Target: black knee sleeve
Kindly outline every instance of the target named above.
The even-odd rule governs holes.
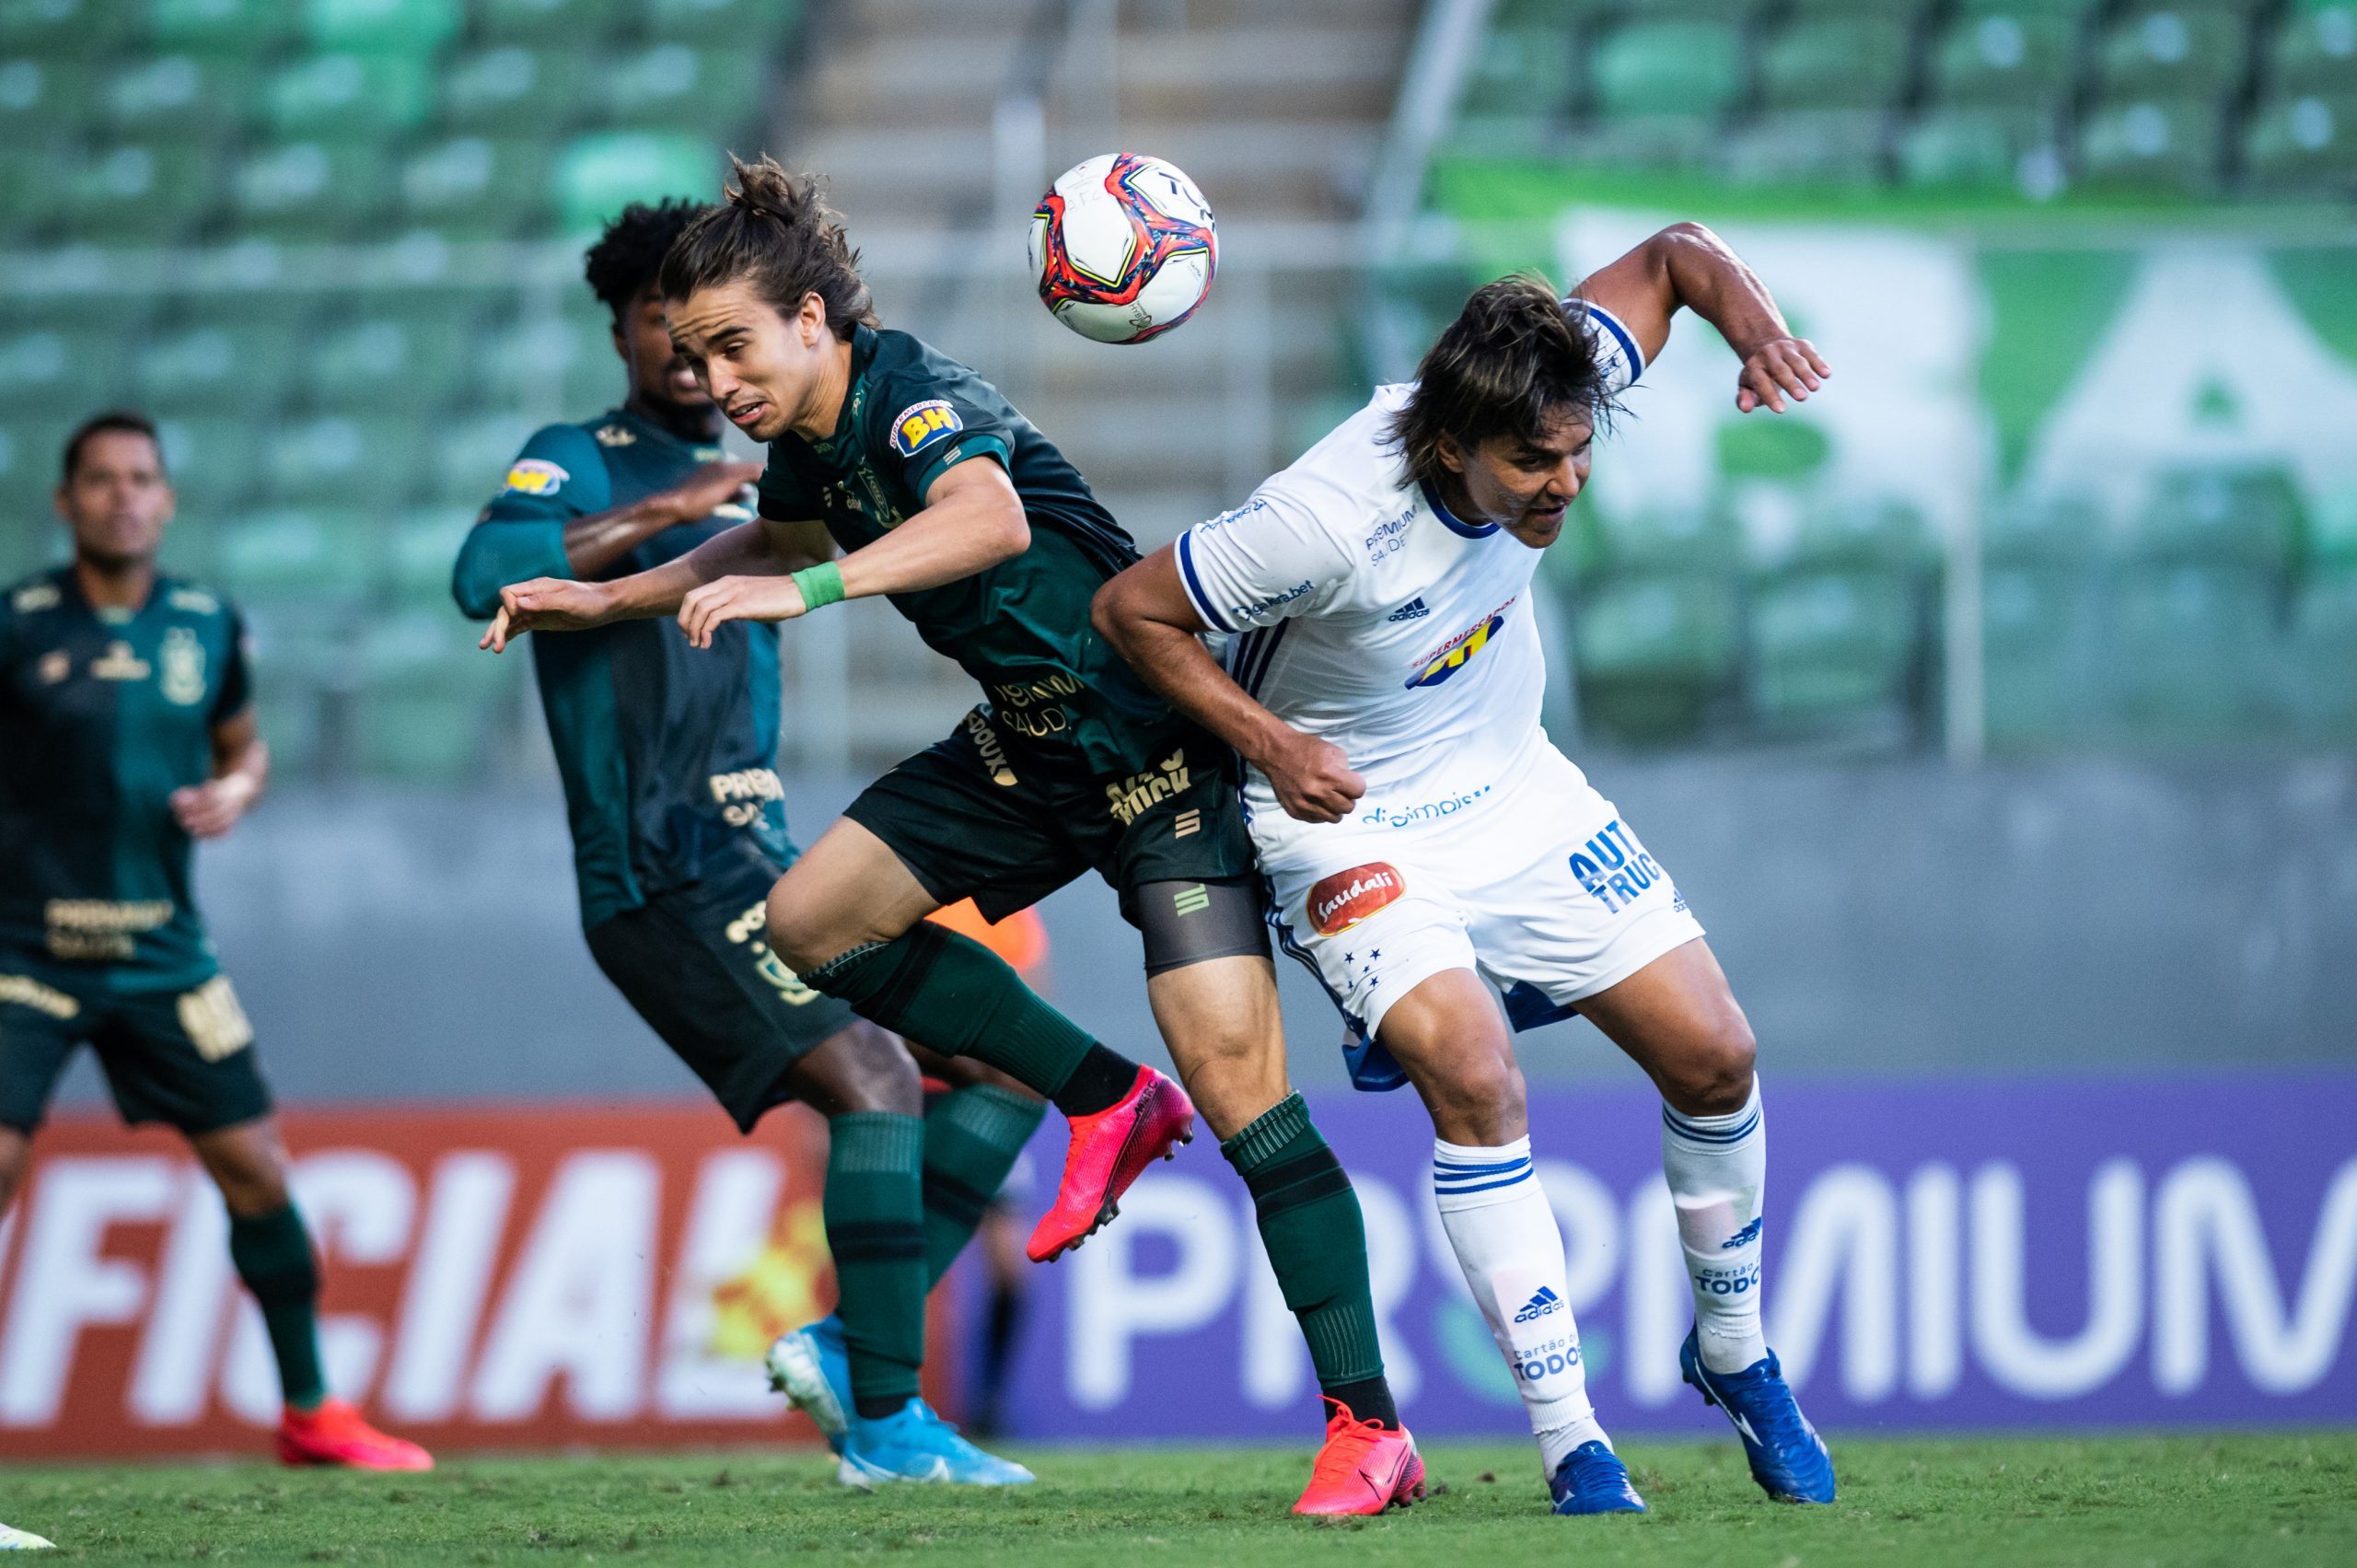
[[[1268,956],[1270,949],[1260,878],[1250,876],[1202,881],[1167,880],[1140,884],[1132,896],[1132,917],[1143,934],[1145,972],[1149,977],[1209,959],[1233,956]]]

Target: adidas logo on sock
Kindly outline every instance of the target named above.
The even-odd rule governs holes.
[[[1527,1323],[1544,1316],[1562,1310],[1562,1302],[1550,1287],[1542,1286],[1516,1314],[1514,1320],[1517,1324]]]
[[[1404,622],[1426,617],[1430,612],[1423,599],[1420,597],[1388,613],[1386,619],[1389,622]]]
[[[1758,1238],[1761,1233],[1765,1218],[1758,1215],[1730,1238],[1722,1244],[1722,1249],[1734,1249],[1744,1246]]]

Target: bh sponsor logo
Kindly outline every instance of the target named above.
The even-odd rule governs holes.
[[[949,401],[930,399],[911,405],[894,418],[890,444],[895,453],[904,459],[963,429],[962,420]]]
[[[1369,863],[1336,873],[1312,885],[1305,908],[1313,929],[1320,935],[1333,935],[1358,924],[1404,894],[1404,877],[1387,863]]]
[[[1416,672],[1404,683],[1407,690],[1434,687],[1448,680],[1476,656],[1503,627],[1504,615],[1515,601],[1510,598],[1472,629],[1461,633],[1420,661]]]
[[[1616,818],[1569,858],[1570,867],[1585,889],[1609,912],[1618,912],[1630,904],[1666,875]]]
[[[510,493],[542,496],[554,495],[570,479],[569,471],[555,462],[539,459],[524,459],[517,461],[507,472],[505,489]]]

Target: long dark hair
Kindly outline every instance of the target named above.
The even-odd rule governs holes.
[[[1545,277],[1522,272],[1479,288],[1422,360],[1415,389],[1393,419],[1389,434],[1416,481],[1435,485],[1447,470],[1439,452],[1445,437],[1467,453],[1486,440],[1504,436],[1537,440],[1553,419],[1568,409],[1598,422],[1614,411],[1592,338]]]
[[[767,156],[751,164],[731,157],[731,180],[721,203],[704,209],[684,228],[663,259],[658,284],[667,300],[681,300],[700,290],[748,279],[780,313],[792,316],[813,293],[824,303],[829,326],[840,339],[849,340],[856,324],[877,325],[869,291],[858,273],[858,254],[848,242],[839,215],[824,204],[816,177],[790,172]]]

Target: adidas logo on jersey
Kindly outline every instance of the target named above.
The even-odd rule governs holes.
[[[1386,619],[1387,622],[1398,623],[1423,618],[1429,615],[1430,611],[1423,599],[1420,597],[1388,613]]]
[[[1515,1315],[1514,1321],[1517,1324],[1531,1322],[1544,1316],[1562,1310],[1562,1302],[1550,1287],[1542,1286]]]

